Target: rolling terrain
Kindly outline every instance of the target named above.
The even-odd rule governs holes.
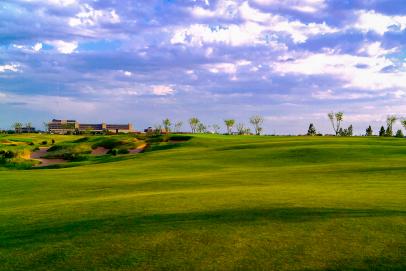
[[[406,140],[393,138],[359,137],[278,137],[195,135],[188,141],[154,145],[146,152],[104,163],[80,164],[74,167],[53,169],[17,170],[4,169],[0,171],[0,270],[278,270],[406,270]]]

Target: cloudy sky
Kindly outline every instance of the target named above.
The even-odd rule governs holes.
[[[185,121],[195,115],[207,124],[223,124],[224,118],[234,118],[238,122],[246,122],[251,115],[264,115],[266,132],[283,134],[304,133],[311,121],[323,133],[332,132],[326,114],[330,111],[345,111],[345,125],[353,124],[356,132],[362,133],[370,123],[376,131],[390,113],[406,117],[406,4],[401,0],[198,0],[0,0],[0,128],[9,128],[14,121],[31,122],[40,128],[43,121],[53,118],[77,119],[82,122],[132,122],[138,130],[158,123],[164,118]]]

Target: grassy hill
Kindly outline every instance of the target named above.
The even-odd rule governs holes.
[[[156,145],[148,151],[120,161],[58,169],[4,170],[0,172],[0,270],[406,270],[406,140],[392,138],[272,137],[199,135],[186,142]]]

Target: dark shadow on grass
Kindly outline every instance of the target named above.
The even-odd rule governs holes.
[[[406,217],[406,211],[366,209],[347,209],[325,208],[276,208],[258,209],[234,209],[209,212],[181,213],[148,215],[114,216],[98,219],[81,220],[59,224],[56,220],[54,225],[50,226],[36,225],[28,225],[10,228],[4,227],[0,228],[0,248],[7,248],[18,247],[30,244],[37,244],[69,240],[82,235],[85,235],[93,231],[100,232],[122,233],[139,232],[156,232],[174,229],[184,229],[205,226],[209,227],[221,224],[230,225],[236,225],[262,223],[268,221],[276,221],[288,223],[299,223],[311,221],[319,221],[333,219],[360,218],[383,217]]]

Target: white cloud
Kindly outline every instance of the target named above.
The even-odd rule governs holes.
[[[55,40],[54,41],[50,41],[46,42],[48,43],[55,47],[60,53],[65,54],[70,54],[74,52],[77,48],[78,46],[78,42],[76,41],[68,42],[61,40]]]
[[[6,64],[4,65],[0,65],[0,72],[7,72],[5,71],[18,72],[19,70],[19,65],[17,64]]]
[[[114,9],[108,10],[97,10],[93,8],[87,4],[81,5],[81,12],[77,13],[74,17],[69,19],[69,25],[73,27],[80,26],[94,26],[101,23],[108,23],[115,24],[120,22],[121,20],[119,16]]]
[[[152,87],[152,93],[159,96],[163,96],[173,94],[175,91],[172,87],[163,85],[157,85]]]
[[[309,13],[314,13],[319,11],[325,8],[326,6],[325,0],[282,0],[284,1],[278,0],[254,0],[255,3],[265,6],[273,6],[280,7],[288,9],[295,10],[302,12]]]
[[[32,48],[33,50],[37,52],[41,50],[43,46],[42,43],[36,43]]]
[[[203,65],[203,67],[212,73],[221,73],[232,74],[232,75],[236,73],[240,67],[247,66],[253,64],[249,61],[245,60],[239,60],[234,63],[223,63],[207,64]],[[231,77],[235,79],[237,77]]]
[[[398,30],[403,31],[406,27],[406,16],[390,16],[375,12],[374,10],[362,10],[356,12],[357,20],[352,27],[359,29],[364,32],[373,31],[381,35],[383,35],[385,32]]]
[[[382,72],[385,67],[395,65],[392,61],[380,55],[372,56],[357,56],[346,54],[338,54],[334,53],[323,53],[309,54],[304,56],[300,56],[294,60],[277,62],[271,65],[274,71],[281,74],[287,74],[289,73],[307,75],[332,75],[336,79],[344,81],[343,87],[348,88],[359,88],[369,90],[378,90],[394,88],[406,89],[406,71]],[[285,57],[285,59],[292,59],[292,57]]]
[[[128,71],[124,71],[123,74],[128,77],[131,77],[132,76],[132,72]]]
[[[187,44],[195,46],[207,43],[225,43],[232,46],[264,44],[268,44],[274,48],[282,48],[283,44],[278,43],[275,38],[280,33],[287,33],[295,43],[304,43],[309,37],[336,32],[340,30],[331,27],[324,23],[303,23],[297,20],[292,21],[282,16],[263,12],[250,6],[248,2],[244,2],[238,6],[236,2],[225,5],[230,1],[220,1],[216,9],[214,10],[199,8],[192,9],[192,14],[196,17],[211,17],[219,18],[239,16],[243,21],[241,24],[228,24],[215,26],[211,26],[204,24],[194,24],[186,27],[182,27],[175,29],[171,41],[172,44]],[[228,10],[233,10],[233,12],[225,12]],[[225,10],[224,6],[228,7]]]

